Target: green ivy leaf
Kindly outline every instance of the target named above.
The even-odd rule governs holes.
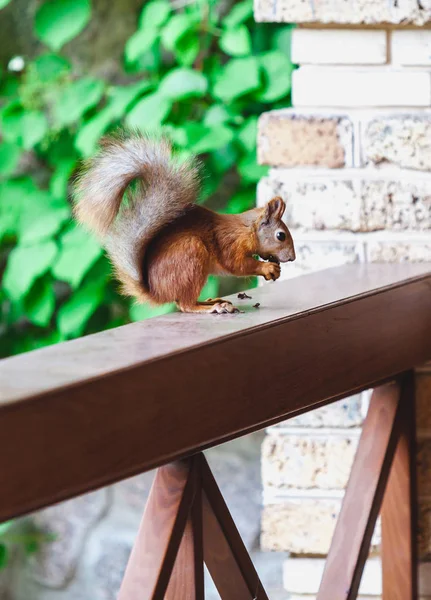
[[[188,32],[179,39],[176,44],[174,53],[176,58],[181,65],[188,67],[192,66],[199,53],[200,49],[200,43],[199,39],[196,35],[196,31],[193,31],[189,33]]]
[[[64,159],[57,164],[56,168],[51,177],[49,185],[50,185],[50,193],[55,198],[66,198],[69,180],[76,166],[76,161],[73,157],[69,159]]]
[[[24,313],[31,322],[40,327],[46,327],[49,323],[55,309],[55,296],[52,283],[45,278],[37,280],[27,295],[24,302]]]
[[[54,115],[56,123],[62,127],[69,125],[75,122],[88,110],[98,104],[104,92],[104,83],[101,81],[89,78],[83,78],[72,83],[65,89],[58,99],[54,109]]]
[[[17,301],[23,298],[30,289],[36,279],[47,271],[53,263],[57,253],[57,245],[52,241],[44,241],[37,244],[26,246],[17,246],[11,251],[3,278],[3,288],[12,300]]]
[[[195,97],[200,97],[205,95],[208,87],[208,82],[206,76],[199,72],[185,67],[175,69],[171,71],[164,77],[159,86],[159,93],[165,97],[175,101]]]
[[[206,110],[204,118],[203,123],[208,126],[212,126],[228,122],[232,119],[233,115],[224,105],[218,104],[214,104]]]
[[[19,178],[6,180],[0,187],[0,238],[6,234],[13,235],[17,233],[21,216],[31,210],[34,198],[40,191],[29,177]]]
[[[114,117],[117,119],[121,118],[132,103],[138,96],[152,87],[152,83],[147,80],[142,80],[135,84],[115,87],[110,90],[108,94],[108,106]]]
[[[257,95],[257,99],[262,102],[273,102],[286,96],[291,91],[291,76],[293,68],[291,63],[287,56],[278,50],[274,50],[266,53],[260,56],[259,60],[264,76],[265,88],[263,92]]]
[[[74,288],[80,284],[83,278],[102,253],[102,249],[95,239],[91,237],[82,229],[75,226],[61,237],[60,250],[56,261],[52,268],[52,272],[55,277],[68,283]]]
[[[113,88],[110,92],[107,106],[81,127],[75,141],[75,147],[84,157],[88,157],[92,155],[96,149],[101,136],[105,133],[111,123],[116,120],[122,117],[127,109],[136,98],[139,95],[151,87],[151,83],[147,81],[143,81],[133,85]]]
[[[220,99],[226,102],[230,102],[246,94],[259,88],[260,84],[258,59],[255,57],[248,57],[246,58],[239,58],[230,60],[224,67],[216,79],[213,91],[215,97]]]
[[[113,113],[111,109],[107,107],[82,126],[79,131],[75,141],[75,148],[86,158],[93,154],[100,138],[105,132],[113,120]]]
[[[66,338],[78,336],[82,334],[85,326],[91,316],[102,302],[104,295],[104,285],[99,281],[88,283],[78,290],[60,307],[57,317],[57,326],[61,334]]]
[[[238,158],[238,154],[233,144],[229,143],[229,144],[212,152],[210,158],[210,164],[212,169],[217,173],[223,173],[227,171],[233,167],[237,162]]]
[[[170,4],[167,0],[153,0],[145,5],[142,10],[139,23],[140,27],[144,27],[159,28],[165,23],[171,12],[172,8]]]
[[[248,189],[242,190],[236,194],[231,197],[228,202],[226,207],[225,212],[229,214],[237,214],[251,209],[256,206],[256,192],[254,186],[253,189]]]
[[[220,124],[213,128],[209,128],[199,123],[191,123],[185,126],[185,130],[187,135],[188,147],[194,154],[201,154],[213,151],[222,148],[231,142],[234,136],[232,129],[222,124]]]
[[[262,165],[257,164],[255,153],[251,153],[245,157],[238,165],[238,170],[244,181],[250,183],[254,183],[258,182],[261,178],[267,175],[269,167]]]
[[[129,73],[135,74],[143,71],[153,74],[157,79],[160,75],[160,70],[162,67],[162,58],[160,48],[160,44],[156,41],[148,51],[142,55],[133,63],[125,63],[126,69]]]
[[[16,144],[27,150],[31,149],[43,139],[48,129],[48,124],[45,116],[42,112],[34,110],[27,110],[17,103],[13,103],[6,107],[2,113],[2,129],[4,138],[8,141]]]
[[[159,128],[162,123],[171,111],[172,103],[170,99],[163,96],[157,92],[146,96],[137,103],[129,113],[126,118],[126,124],[130,127],[142,128],[144,129],[151,130]]]
[[[85,28],[89,21],[91,16],[91,5],[90,0],[49,0],[41,5],[36,14],[35,19],[35,31],[40,40],[49,46],[52,50],[59,50],[63,45],[71,40],[81,32]]]
[[[292,25],[287,25],[283,27],[274,31],[272,38],[272,44],[271,44],[273,48],[281,51],[290,61],[291,59],[291,50],[292,42],[291,44],[292,30],[293,29]]]
[[[21,149],[17,145],[13,143],[4,142],[0,144],[0,173],[6,176],[13,174],[19,162],[21,155]]]
[[[197,25],[196,19],[191,14],[181,13],[173,16],[164,27],[161,33],[161,40],[164,48],[169,51],[174,52],[178,42],[186,33],[194,31]]]
[[[26,244],[33,243],[45,239],[50,238],[58,232],[63,224],[70,216],[70,207],[60,204],[41,208],[37,213],[23,213],[21,217],[19,236],[20,244]]]
[[[8,562],[8,552],[7,548],[5,544],[0,543],[0,570],[5,568]]]
[[[11,1],[12,0],[0,0],[0,9],[1,9],[8,5]]]
[[[137,322],[146,319],[170,313],[175,312],[176,308],[175,304],[166,304],[159,306],[152,306],[148,304],[133,304],[130,308],[129,314],[132,321]]]
[[[157,39],[159,35],[157,28],[149,26],[147,27],[136,31],[128,40],[125,47],[125,58],[128,63],[132,63],[149,50]]]
[[[46,151],[46,159],[49,165],[55,168],[67,161],[76,160],[79,158],[74,146],[74,136],[67,130],[63,130],[60,132],[57,131]]]
[[[250,117],[245,123],[240,130],[238,134],[238,139],[243,147],[247,152],[254,152],[256,148],[257,134],[257,117]]]
[[[247,26],[241,25],[233,29],[228,29],[223,32],[219,44],[221,49],[227,54],[233,56],[244,56],[250,54],[252,49],[251,44],[251,39]]]
[[[236,27],[241,24],[248,19],[252,17],[253,13],[253,0],[245,0],[242,2],[236,3],[231,10],[227,16],[223,19],[223,23],[225,27],[232,28]]]
[[[63,57],[55,54],[50,54],[46,53],[39,56],[33,61],[33,65],[37,78],[40,83],[49,83],[56,80],[61,76],[69,72],[71,69],[70,63]]]

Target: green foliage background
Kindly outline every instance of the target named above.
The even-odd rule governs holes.
[[[255,25],[252,16],[252,0],[238,2],[224,12],[215,0],[199,0],[188,4],[165,0],[153,0],[144,4],[134,33],[125,45],[120,85],[81,72],[61,54],[63,46],[87,27],[92,17],[91,0],[46,0],[40,4],[34,19],[34,31],[46,49],[17,73],[5,68],[0,74],[0,300],[0,356],[14,354],[172,310],[171,305],[155,309],[136,305],[118,295],[116,282],[111,279],[109,265],[98,243],[71,220],[69,184],[81,160],[94,152],[101,136],[120,125],[162,131],[171,138],[179,152],[198,154],[205,164],[206,177],[201,202],[222,211],[239,212],[255,205],[255,184],[267,169],[256,164],[256,132],[258,115],[271,108],[288,106],[290,98],[290,26]],[[219,280],[211,278],[203,295],[213,296],[218,292]],[[1,9],[12,0],[0,0]]]

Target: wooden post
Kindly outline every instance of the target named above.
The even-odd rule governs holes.
[[[164,600],[165,595],[177,555],[188,521],[196,486],[196,479],[193,473],[193,459],[186,461],[178,461],[158,469],[147,503],[136,541],[129,560],[118,598],[118,600]],[[188,526],[180,559],[181,563],[185,555],[190,557],[190,530]],[[179,594],[177,600],[188,600],[189,596]]]
[[[203,562],[205,561],[223,600],[268,600],[267,596],[203,454],[198,454],[188,459],[159,469],[152,487],[138,535],[128,563],[118,600],[204,600]]]
[[[416,468],[416,432],[414,376],[412,372],[406,379],[402,392],[402,411],[401,430],[381,510],[382,532],[383,600],[416,600],[418,596],[418,577],[416,529],[417,509]]]
[[[414,434],[414,399],[412,391],[412,375],[408,374],[397,383],[388,384],[374,390],[358,447],[324,572],[317,600],[356,600],[363,570],[368,555],[372,536],[377,518],[383,502],[382,520],[384,600],[417,600],[416,575],[416,560],[414,548],[414,528],[413,523],[414,487],[413,444]]]

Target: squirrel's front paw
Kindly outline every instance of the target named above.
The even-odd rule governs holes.
[[[263,263],[262,266],[262,274],[266,281],[271,280],[273,280],[274,281],[280,277],[281,270],[279,264],[275,263],[267,262],[269,263]]]

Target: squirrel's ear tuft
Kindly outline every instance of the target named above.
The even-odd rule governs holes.
[[[268,223],[272,220],[281,220],[282,217],[285,211],[286,207],[285,203],[281,197],[275,197],[269,201],[266,206],[264,211],[263,220]]]

